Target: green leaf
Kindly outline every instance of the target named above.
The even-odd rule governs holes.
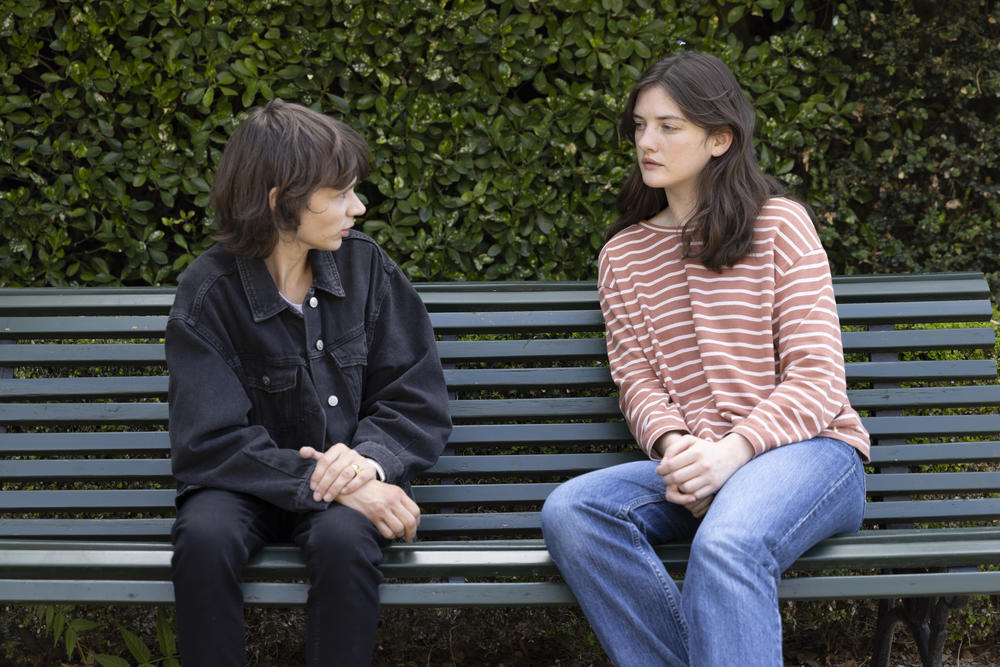
[[[129,651],[136,660],[141,663],[148,662],[151,658],[151,651],[139,637],[124,627],[119,627],[120,632],[124,640]]]

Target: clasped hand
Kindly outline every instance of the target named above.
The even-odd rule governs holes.
[[[684,506],[696,517],[703,516],[711,503],[714,495],[735,472],[752,458],[754,451],[749,442],[739,434],[731,433],[715,443],[689,434],[671,432],[662,437],[658,443],[657,450],[664,452],[661,461],[655,472],[662,477],[666,487],[665,497],[667,501]]]
[[[336,501],[360,512],[368,518],[386,539],[405,537],[406,541],[412,541],[415,537],[420,515],[419,507],[399,486],[377,481],[375,469],[369,460],[341,442],[323,452],[307,446],[300,448],[299,454],[302,458],[316,460],[316,466],[310,478],[310,485],[314,500],[329,502]]]

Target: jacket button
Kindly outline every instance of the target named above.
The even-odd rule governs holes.
[[[338,397],[336,395],[332,395],[328,397],[328,402],[329,406],[334,407],[338,405],[339,401]]]
[[[270,384],[270,380],[269,376],[265,375],[261,378],[261,380],[264,386],[269,386]]]
[[[309,303],[310,307],[314,308],[318,307],[318,298],[314,296],[310,298]]]
[[[316,341],[316,349],[319,350],[323,350],[324,348],[324,343],[322,339]]]

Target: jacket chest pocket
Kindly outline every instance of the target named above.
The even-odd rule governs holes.
[[[248,396],[251,406],[248,418],[251,424],[264,426],[280,447],[298,447],[300,426],[305,415],[310,411],[305,399],[310,392],[303,390],[308,376],[301,362],[286,362],[263,359],[242,359]]]
[[[355,421],[358,416],[364,390],[368,351],[364,328],[359,326],[338,339],[328,346],[326,353],[328,363],[326,365],[329,375],[329,385],[322,388],[329,393],[320,400],[326,400],[328,406],[335,409],[342,414],[352,416],[347,421]]]

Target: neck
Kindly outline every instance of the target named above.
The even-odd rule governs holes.
[[[308,249],[296,244],[287,243],[279,240],[272,252],[263,260],[279,292],[288,299],[296,303],[302,303],[312,283],[312,273],[311,266],[308,260]]]
[[[667,196],[668,206],[650,220],[651,223],[661,226],[675,228],[683,227],[693,214],[696,206],[696,201],[694,197],[684,197],[672,192],[666,191]]]

